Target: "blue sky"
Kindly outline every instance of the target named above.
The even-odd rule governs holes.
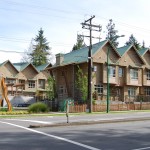
[[[118,45],[122,47],[132,33],[141,44],[143,41],[145,41],[146,46],[150,47],[150,15],[149,11],[150,1],[148,0],[25,0],[27,1],[19,0],[0,0],[0,63],[8,59],[13,62],[19,62],[23,55],[21,52],[27,51],[29,47],[31,39],[35,37],[38,33],[38,30],[42,27],[44,31],[45,36],[49,42],[53,56],[58,53],[66,53],[70,51],[76,42],[77,33],[87,35],[90,33],[86,30],[82,30],[81,22],[87,19],[93,15],[96,17],[93,19],[93,23],[102,25],[102,29],[101,33],[92,33],[96,36],[100,36],[103,41],[106,35],[106,26],[111,18],[116,25],[115,28],[119,31],[118,35],[125,35],[125,37],[119,39],[120,45]],[[85,37],[85,41],[88,46],[89,43],[89,39]],[[93,40],[93,43],[98,42],[98,40]],[[16,51],[20,53],[9,52],[12,51]]]

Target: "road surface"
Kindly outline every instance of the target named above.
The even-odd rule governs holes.
[[[71,126],[51,127],[31,129],[32,128],[28,128],[30,124],[47,123],[51,123],[50,119],[56,122],[59,117],[30,117],[28,118],[0,119],[0,150],[150,150],[150,120],[145,121],[123,122],[115,123],[99,124],[91,125]],[[81,119],[85,119],[85,118],[74,116],[72,116],[72,120],[77,120],[77,118]],[[65,117],[61,117],[60,121],[65,121]],[[91,117],[87,117],[87,119],[91,118]],[[93,117],[95,119],[97,117]]]

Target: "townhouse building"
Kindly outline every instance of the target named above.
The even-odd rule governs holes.
[[[97,94],[96,100],[106,100],[107,90],[107,80],[108,82],[107,73],[109,74],[110,99],[113,100],[126,101],[137,98],[135,96],[141,95],[150,96],[150,51],[147,47],[138,51],[133,45],[128,45],[120,48],[116,48],[112,45],[110,41],[105,40],[98,43],[92,45],[92,60],[93,68],[96,68],[96,71],[93,72],[92,84],[93,88],[92,93],[96,92]],[[48,70],[52,71],[56,82],[56,87],[58,96],[58,100],[62,100],[69,97],[77,101],[81,100],[81,93],[76,87],[76,83],[78,67],[79,66],[87,76],[88,66],[88,47],[85,47],[78,50],[72,51],[66,54],[56,54],[56,64],[48,69]]]
[[[5,82],[8,88],[8,95],[22,95],[29,96],[42,95],[44,96],[46,92],[47,80],[49,76],[49,74],[48,70],[46,70],[47,67],[51,67],[51,64],[46,64],[36,67],[34,66],[30,63],[12,63],[8,60],[7,60],[0,65],[0,74],[5,78]]]

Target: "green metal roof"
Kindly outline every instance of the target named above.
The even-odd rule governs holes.
[[[14,67],[19,71],[21,71],[25,69],[29,64],[30,63],[13,63]]]
[[[141,56],[142,56],[150,49],[148,48],[143,48],[139,50],[138,51]]]
[[[49,63],[48,63],[41,65],[36,67],[36,68],[39,72],[46,69],[49,65],[50,66],[52,65]]]
[[[128,45],[118,48],[117,49],[118,52],[121,56],[133,46],[131,45]]]
[[[71,53],[64,54],[64,60],[62,64],[63,65],[73,63],[77,63],[86,62],[88,59],[88,55],[89,47],[86,47],[76,50],[69,52]],[[98,43],[92,45],[92,49],[91,52],[92,50],[92,55],[96,53],[98,49],[99,50],[107,41],[108,40],[103,40],[105,41],[102,41]]]

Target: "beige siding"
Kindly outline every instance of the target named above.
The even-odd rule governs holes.
[[[109,46],[109,57],[108,55],[109,59],[109,61],[110,59],[112,63],[116,63],[119,59],[120,58],[117,54],[113,48],[107,44],[106,45],[95,54],[94,53],[93,60],[94,62],[103,63],[107,62],[107,60],[108,46]]]
[[[29,66],[22,71],[22,72],[27,79],[32,79],[38,74],[36,70],[31,66],[33,65],[29,65]]]
[[[2,76],[7,77],[15,77],[16,76],[18,72],[14,69],[14,66],[13,68],[11,64],[7,64],[5,65],[0,67],[0,72]]]
[[[145,54],[143,57],[145,61],[147,67],[150,67],[150,52],[149,51],[146,53]]]

